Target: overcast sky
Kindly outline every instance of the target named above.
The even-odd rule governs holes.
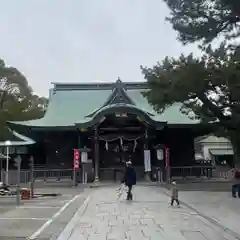
[[[124,81],[135,81],[144,80],[139,68],[140,64],[150,66],[167,56],[179,56],[182,52],[187,53],[193,52],[198,55],[197,47],[192,45],[184,47],[176,40],[176,34],[169,24],[163,19],[170,13],[162,0],[20,0],[1,1],[0,16],[1,39],[0,44],[0,55],[7,63],[19,69],[28,79],[35,92],[42,95],[48,95],[48,90],[51,82],[88,82],[99,81],[103,82],[114,81],[119,77]]]

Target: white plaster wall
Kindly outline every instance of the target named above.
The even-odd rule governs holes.
[[[213,160],[209,151],[211,149],[232,149],[232,145],[231,144],[226,142],[227,143],[203,143],[202,146],[203,155],[205,160]]]

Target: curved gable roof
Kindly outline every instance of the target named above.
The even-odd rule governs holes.
[[[112,92],[112,90],[97,90],[99,89],[91,90],[66,90],[55,90],[50,99],[47,111],[43,118],[34,120],[18,122],[12,122],[14,123],[23,125],[39,127],[43,127],[48,126],[48,127],[61,126],[74,126],[76,122],[83,122],[88,121],[87,115],[92,112],[97,110],[102,107],[102,106],[107,100],[107,99]]]
[[[111,105],[115,102],[119,105],[119,98],[116,102],[116,97],[122,95],[121,97],[125,98],[126,104],[133,106],[141,112],[145,112],[153,121],[160,122],[166,122],[169,124],[194,124],[200,122],[192,119],[180,112],[181,104],[175,104],[167,109],[161,114],[156,113],[152,107],[148,102],[146,98],[143,97],[142,92],[147,89],[146,83],[140,82],[122,83],[118,81],[117,83],[107,83],[79,84],[55,83],[51,95],[47,112],[43,118],[34,120],[19,122],[12,122],[10,123],[32,127],[74,127],[76,123],[78,124],[90,122],[96,114],[107,106]]]

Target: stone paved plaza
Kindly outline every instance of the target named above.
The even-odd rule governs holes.
[[[168,206],[169,199],[159,188],[142,186],[136,186],[134,190],[134,198],[133,202],[127,202],[122,195],[121,200],[116,200],[116,187],[105,187],[96,189],[90,196],[84,207],[80,208],[66,228],[58,238],[58,240],[85,240],[83,239],[92,240],[111,239],[122,240],[126,239],[137,240],[145,239],[182,240],[234,240],[237,238],[218,226],[214,225],[194,211],[184,206],[180,208]]]
[[[191,191],[181,192],[181,200],[188,204],[188,206],[200,213],[206,218],[210,219],[222,227],[227,228],[231,231],[235,232],[236,235],[240,236],[240,230],[239,226],[240,218],[240,198],[232,198],[230,190],[227,192],[211,192]]]

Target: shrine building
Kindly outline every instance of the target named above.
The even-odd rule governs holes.
[[[158,166],[164,171],[167,165],[172,166],[194,166],[196,163],[194,155],[194,138],[204,134],[209,130],[207,126],[200,124],[198,120],[191,119],[180,111],[181,103],[170,106],[161,114],[157,113],[142,94],[147,88],[147,84],[143,82],[122,82],[119,78],[116,82],[110,83],[53,83],[53,87],[50,91],[49,104],[44,118],[19,122],[9,122],[10,128],[34,140],[35,144],[29,145],[28,152],[33,157],[36,165],[41,165],[48,169],[68,169],[73,167],[73,149],[88,149],[86,165],[90,175],[92,174],[92,180],[99,180],[112,179],[114,174],[123,169],[126,161],[131,160],[133,165],[137,169],[138,179],[142,178],[145,172],[154,172]]]

